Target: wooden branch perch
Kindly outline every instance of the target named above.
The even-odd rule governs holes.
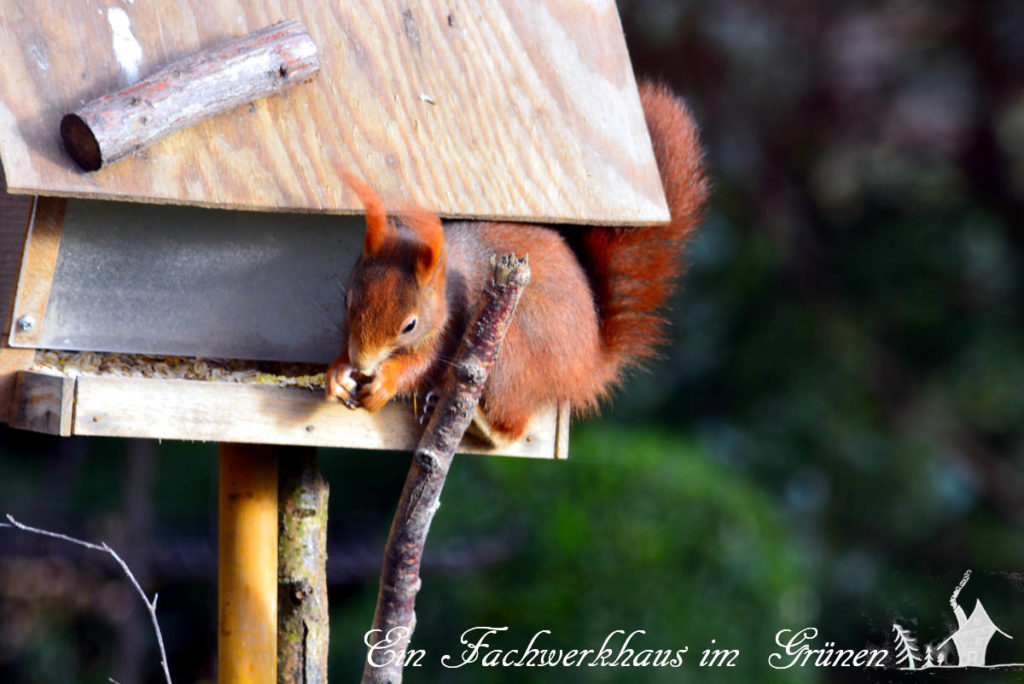
[[[364,684],[401,683],[406,651],[415,625],[414,600],[421,584],[419,572],[425,542],[455,450],[472,419],[491,368],[523,288],[529,281],[529,268],[526,256],[520,260],[510,253],[497,260],[492,281],[485,289],[486,300],[469,325],[440,392],[440,398],[416,450],[398,505],[385,550],[377,605],[372,628],[365,639],[369,650],[362,680]]]
[[[279,92],[313,78],[319,72],[319,60],[316,46],[302,24],[295,20],[288,20],[265,28],[233,41],[189,55],[164,67],[124,90],[97,98],[61,120],[60,131],[65,147],[83,170],[94,171],[173,133],[241,105]]]

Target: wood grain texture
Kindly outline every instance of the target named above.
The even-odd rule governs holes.
[[[14,410],[12,411],[10,423],[12,427],[55,435],[67,436],[71,434],[75,389],[75,378],[33,373],[18,373],[14,394]]]
[[[668,215],[614,0],[482,0],[475,2],[415,0],[405,3],[323,3],[310,0],[189,0],[178,3],[131,3],[121,7],[42,0],[30,4],[13,0],[0,5],[0,153],[12,191],[255,209],[344,212],[361,209],[336,174],[339,163],[371,182],[390,204],[416,202],[449,217],[499,218],[580,223],[636,224],[667,220]],[[128,85],[134,78],[174,59],[288,17],[304,22],[321,52],[321,74],[312,84],[215,118],[170,137],[108,169],[87,175],[78,170],[55,134],[60,117],[99,95]]]
[[[10,348],[8,344],[9,332],[11,328],[17,281],[27,227],[32,198],[6,194],[0,173],[0,327],[0,394],[0,422],[9,421],[17,372],[31,366],[34,355],[34,350]]]
[[[186,56],[160,69],[125,89],[99,97],[62,118],[60,132],[65,148],[84,171],[95,171],[189,126],[258,99],[274,95],[312,79],[320,71],[317,49],[305,28],[296,20],[287,20],[231,41]]]
[[[32,366],[35,354],[35,350],[27,349],[13,349],[4,346],[4,342],[0,341],[0,423],[10,422],[15,406],[14,397],[17,375]]]
[[[36,346],[45,316],[58,257],[67,201],[63,198],[37,197],[31,213],[12,315],[13,319],[9,341],[11,345],[21,347]],[[18,321],[28,315],[36,323],[30,328],[19,328]]]
[[[569,450],[570,425],[571,419],[571,412],[569,404],[565,403],[558,406],[555,428],[554,441],[555,439],[554,452],[554,458],[564,460],[568,458]]]
[[[409,404],[392,402],[375,414],[347,409],[343,405],[326,403],[319,392],[270,386],[176,380],[133,379],[110,377],[79,376],[77,384],[72,433],[79,435],[132,437],[142,438],[401,450],[414,450],[422,431]],[[555,458],[557,454],[555,438],[558,412],[552,407],[536,417],[522,441],[501,449],[489,449],[480,441],[467,436],[459,448],[459,452],[543,458]]]

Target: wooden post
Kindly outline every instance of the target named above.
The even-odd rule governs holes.
[[[277,585],[278,565],[277,529],[278,521],[277,453],[274,447],[224,444],[220,448],[219,496],[218,651],[218,681],[222,684],[276,684]]]
[[[124,90],[95,99],[62,119],[60,130],[66,149],[85,171],[94,171],[177,131],[238,106],[279,92],[313,78],[319,72],[318,49],[300,22],[288,20],[260,30],[234,41],[194,53],[164,67]]]
[[[326,575],[326,545],[329,487],[319,472],[316,449],[312,447],[281,448],[278,456],[279,472],[279,547],[277,663],[279,684],[326,684],[329,637],[329,622]]]

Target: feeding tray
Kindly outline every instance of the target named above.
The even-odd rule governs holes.
[[[228,212],[196,208],[72,200],[42,199],[30,203],[28,231],[5,352],[32,351],[31,364],[17,372],[9,409],[12,426],[56,434],[390,449],[413,449],[422,430],[412,402],[396,400],[374,415],[323,400],[322,371],[340,347],[342,283],[361,237],[355,217],[288,216],[288,231],[282,236],[280,215]],[[460,451],[548,458],[566,457],[569,412],[552,407],[537,416],[523,440],[499,450],[468,434]],[[291,361],[285,372],[266,372],[247,360]],[[87,348],[98,353],[59,352]]]
[[[414,447],[421,428],[412,406],[394,402],[375,415],[324,402],[321,391],[262,384],[32,370],[38,353],[62,350],[327,365],[339,352],[344,280],[361,247],[363,228],[358,201],[337,175],[345,167],[368,181],[388,201],[426,206],[445,217],[555,223],[641,225],[667,220],[668,213],[615,3],[611,0],[562,2],[493,0],[468,7],[419,2],[397,5],[241,0],[188,0],[177,4],[139,3],[107,8],[38,0],[30,12],[15,8],[0,15],[0,154],[8,192],[34,195],[31,200],[0,194],[0,417],[19,427],[69,434],[406,449]],[[319,51],[320,73],[310,82],[208,119],[94,172],[84,173],[61,146],[58,130],[62,116],[186,56],[287,19],[302,22]],[[525,440],[498,451],[468,437],[463,450],[554,458],[567,454],[568,410],[553,406],[538,415]]]

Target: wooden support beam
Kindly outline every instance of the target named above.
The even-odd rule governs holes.
[[[414,449],[422,429],[410,403],[393,401],[375,414],[350,410],[339,404],[325,402],[321,392],[267,385],[82,375],[78,379],[72,434],[99,436],[190,440],[405,450]],[[554,439],[568,430],[568,411],[550,406],[534,417],[522,441],[495,449],[468,434],[459,448],[460,452],[539,458],[567,458],[568,439]]]
[[[265,28],[233,41],[191,54],[164,67],[126,89],[97,98],[62,119],[59,129],[66,149],[85,171],[94,171],[183,129],[244,104],[275,94],[313,78],[320,71],[317,47],[303,25],[294,19]]]
[[[278,455],[279,473],[279,546],[277,663],[279,684],[326,684],[329,637],[329,621],[326,574],[326,550],[329,486],[319,472],[316,449],[311,447],[281,448]]]
[[[47,309],[62,239],[67,200],[59,197],[35,197],[29,218],[27,232],[12,312],[10,343],[15,346],[33,347],[37,344]]]
[[[14,410],[13,395],[18,371],[29,368],[32,364],[35,352],[29,349],[13,349],[9,347],[8,338],[14,322],[15,297],[21,260],[24,248],[28,226],[34,204],[34,198],[18,197],[6,194],[6,186],[2,167],[0,167],[0,423],[9,421]]]
[[[76,376],[72,391],[66,388],[59,404],[53,404],[61,413],[59,425],[69,424],[73,435],[310,446],[399,450],[413,450],[423,430],[410,402],[392,401],[375,414],[347,409],[343,405],[324,402],[321,392],[267,385],[85,375]],[[496,448],[468,433],[458,448],[460,453],[552,459],[567,459],[570,415],[567,406],[548,406],[535,415],[521,441]],[[25,352],[26,358],[10,374],[10,398],[5,403],[0,396],[0,410],[9,404],[12,412],[22,410],[12,396],[17,377],[26,376],[30,384],[37,376],[54,377],[50,372],[24,370],[33,364],[34,350],[0,349],[0,371],[9,352]],[[10,419],[0,413],[0,423]]]
[[[275,447],[223,444],[220,449],[219,488],[218,653],[218,679],[221,684],[277,684],[276,663],[278,547],[277,541],[278,521],[277,451]]]
[[[70,436],[72,432],[72,421],[75,391],[75,379],[67,376],[57,376],[37,373],[23,372],[17,374],[10,420],[11,427],[62,436]]]

